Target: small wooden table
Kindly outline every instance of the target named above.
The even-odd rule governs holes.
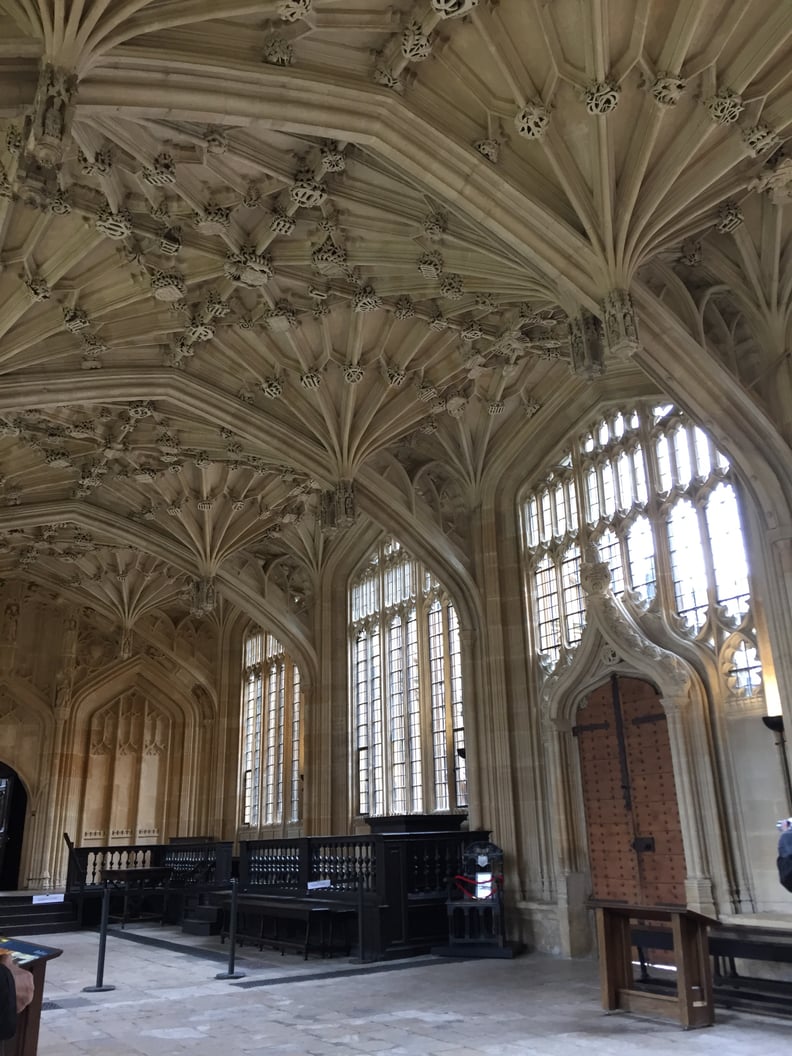
[[[713,1025],[714,1007],[707,929],[714,920],[683,908],[622,905],[593,900],[587,904],[595,910],[599,948],[602,1003],[606,1010],[622,1010],[672,1018],[686,1030]],[[631,947],[631,920],[670,922],[676,963],[677,995],[646,993],[634,987]]]

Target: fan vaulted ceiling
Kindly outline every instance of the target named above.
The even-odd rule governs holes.
[[[776,0],[283,0],[0,0],[0,569],[39,582],[115,618],[127,631],[153,610],[209,612],[219,594],[248,611],[299,624],[329,553],[360,512],[414,542],[439,537],[454,560],[466,565],[465,512],[474,507],[488,474],[530,454],[585,392],[639,391],[646,381],[638,366],[643,314],[672,319],[732,373],[787,433],[792,270],[789,229],[792,159],[783,151],[792,121],[792,5]]]

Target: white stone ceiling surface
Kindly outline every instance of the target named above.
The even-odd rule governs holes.
[[[442,530],[449,556],[465,566],[464,512],[476,504],[484,479],[563,423],[563,412],[596,381],[603,394],[647,385],[630,357],[640,342],[641,320],[628,291],[659,301],[744,384],[783,430],[787,430],[792,279],[789,223],[792,161],[783,148],[792,124],[792,6],[785,0],[283,0],[0,0],[0,564],[95,606],[130,629],[141,614],[176,603],[209,611],[216,590],[250,611],[304,612],[330,548],[359,511],[420,541]]]

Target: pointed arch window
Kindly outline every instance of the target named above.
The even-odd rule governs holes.
[[[625,597],[639,615],[648,606],[663,614],[669,627],[717,655],[729,694],[756,695],[762,679],[751,612],[748,564],[737,495],[728,461],[705,433],[672,404],[641,404],[629,410],[603,415],[526,494],[522,503],[523,542],[526,570],[526,592],[539,668],[545,677],[580,640],[586,618],[580,582],[580,553],[593,543],[610,566],[614,592]],[[563,501],[567,504],[567,516],[557,517]]]
[[[376,816],[395,814],[453,811],[467,804],[465,767],[460,635],[455,607],[437,580],[392,538],[377,547],[351,584],[349,638],[358,814]]]
[[[242,716],[242,746],[241,825],[252,828],[263,828],[300,822],[300,750],[301,695],[299,671],[276,638],[257,628],[246,637],[244,651]]]

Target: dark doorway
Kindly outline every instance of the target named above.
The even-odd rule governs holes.
[[[16,772],[7,765],[0,763],[0,890],[17,890],[19,886],[19,872],[27,804],[27,794],[23,785]]]
[[[594,898],[636,905],[652,906],[685,904],[685,858],[666,717],[655,687],[641,679],[615,676],[589,694],[574,729],[579,747],[593,893]]]

